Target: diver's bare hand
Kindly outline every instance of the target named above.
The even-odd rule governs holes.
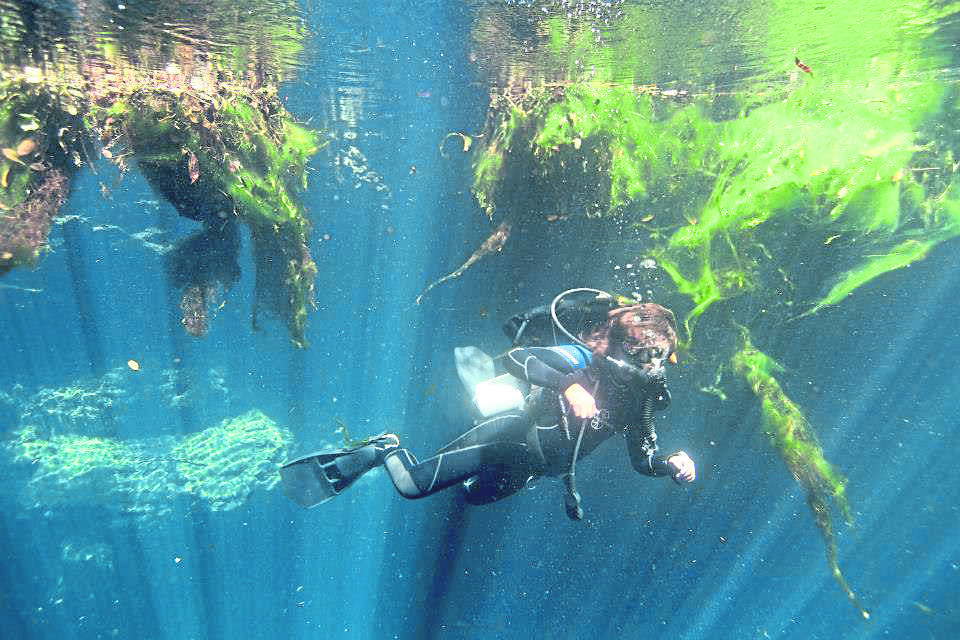
[[[667,457],[666,462],[677,469],[673,476],[676,481],[684,481],[689,483],[694,481],[696,477],[696,467],[694,462],[684,451],[679,451]]]
[[[571,407],[577,418],[584,419],[593,418],[598,412],[595,399],[582,385],[575,383],[567,388],[564,392],[564,396]]]

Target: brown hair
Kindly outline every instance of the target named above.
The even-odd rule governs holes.
[[[677,333],[675,316],[671,310],[655,303],[642,303],[625,307],[621,307],[608,311],[608,321],[581,335],[584,344],[597,355],[607,355],[612,344],[622,344],[627,341],[634,342],[645,347],[660,347],[666,355],[674,353],[677,345]]]

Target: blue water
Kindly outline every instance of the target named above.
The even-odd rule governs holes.
[[[847,474],[856,527],[838,526],[840,565],[872,616],[865,623],[829,575],[822,542],[800,489],[757,426],[761,417],[750,397],[732,392],[725,403],[697,391],[705,382],[692,365],[681,363],[670,380],[674,402],[658,427],[664,448],[685,448],[700,464],[697,484],[687,488],[635,475],[621,447],[608,443],[580,466],[580,487],[588,517],[580,524],[566,519],[559,487],[547,478],[502,503],[463,510],[451,491],[413,502],[398,497],[382,471],[373,472],[340,498],[311,511],[300,510],[275,488],[255,490],[237,509],[211,510],[203,500],[174,496],[149,517],[117,515],[108,497],[64,491],[39,507],[23,497],[31,468],[7,465],[0,473],[0,638],[351,638],[561,639],[600,638],[954,638],[960,628],[959,480],[954,477],[960,319],[955,241],[908,268],[886,275],[815,319],[768,332],[760,346],[787,367],[781,383],[807,412],[829,459]],[[508,250],[432,292],[428,306],[412,304],[425,283],[461,263],[492,229],[471,197],[469,157],[437,152],[447,132],[481,130],[489,96],[468,62],[470,10],[455,3],[386,2],[313,9],[305,66],[281,92],[291,113],[328,133],[331,143],[312,160],[305,202],[313,213],[318,309],[311,317],[308,350],[294,348],[279,323],[251,331],[252,265],[245,257],[244,274],[205,340],[185,335],[163,273],[163,256],[136,234],[154,227],[152,239],[168,244],[196,229],[155,196],[135,170],[122,177],[106,162],[80,174],[52,239],[53,249],[36,270],[11,273],[0,290],[0,390],[22,385],[25,394],[115,375],[127,398],[100,415],[98,429],[114,437],[147,443],[183,437],[255,408],[294,432],[296,454],[337,441],[335,417],[358,435],[390,430],[424,456],[469,424],[451,355],[455,346],[475,343],[494,353],[507,347],[499,322],[569,286],[588,286],[610,270],[590,244],[590,224],[576,222],[545,239],[516,234]],[[353,148],[363,155],[363,179],[336,162]],[[0,431],[12,430],[18,415],[10,403],[0,403]],[[132,358],[142,365],[138,376],[125,365]]]

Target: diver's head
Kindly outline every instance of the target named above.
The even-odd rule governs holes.
[[[621,371],[649,377],[663,377],[666,362],[674,362],[677,343],[676,321],[672,311],[656,303],[643,303],[614,309],[609,312],[607,322],[581,338],[594,354],[614,363]]]

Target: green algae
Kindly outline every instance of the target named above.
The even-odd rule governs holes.
[[[183,439],[172,447],[171,454],[182,482],[183,491],[204,500],[213,511],[234,509],[242,505],[256,488],[271,489],[279,482],[279,467],[287,458],[293,435],[261,412],[254,410]]]
[[[849,56],[819,67],[815,76],[802,76],[793,84],[764,93],[758,100],[745,95],[736,118],[716,120],[713,95],[692,96],[647,85],[612,83],[606,47],[576,51],[577,59],[595,70],[590,80],[552,82],[526,92],[519,104],[510,93],[509,110],[495,102],[491,109],[487,148],[476,155],[474,192],[489,215],[514,187],[510,173],[521,171],[534,178],[536,188],[551,180],[585,190],[579,201],[595,200],[594,208],[540,212],[546,215],[600,215],[640,218],[649,210],[651,197],[677,196],[650,236],[650,251],[694,304],[685,322],[688,327],[714,303],[760,290],[762,282],[742,256],[754,252],[770,253],[766,226],[792,226],[807,236],[858,238],[858,253],[823,298],[809,304],[807,314],[831,305],[872,279],[924,257],[932,246],[955,237],[960,229],[950,221],[932,219],[923,213],[940,194],[911,171],[927,145],[923,128],[945,101],[946,89],[931,73],[938,61],[919,53],[936,15],[923,3],[911,3],[884,14],[883,22],[909,20],[916,38],[895,38],[884,53],[865,59],[865,53],[843,48]],[[560,67],[568,54],[559,43],[579,42],[582,34],[555,16],[546,29]],[[848,34],[877,29],[871,22],[864,26],[852,7],[830,7],[831,18]],[[707,188],[706,197],[675,188],[685,181]],[[776,29],[781,17],[765,15],[776,36],[773,48],[788,35]],[[807,19],[802,8],[790,7],[784,11],[804,25]],[[613,46],[638,47],[637,42],[625,37]]]
[[[45,435],[33,424],[22,424],[6,447],[12,462],[28,464],[31,472],[22,497],[27,508],[46,509],[89,503],[103,505],[119,514],[129,514],[143,517],[170,514],[175,499],[185,496],[196,500],[212,511],[230,510],[242,506],[256,489],[272,489],[279,480],[278,469],[289,453],[292,434],[259,411],[254,410],[181,439],[169,438],[125,440],[115,438],[64,433]]]
[[[75,168],[63,150],[73,139],[71,126],[72,116],[56,107],[49,109],[51,96],[43,86],[20,79],[4,79],[0,75],[0,148],[4,149],[0,161],[0,275],[20,266],[35,266],[47,248],[46,239],[53,222],[66,197]],[[68,125],[58,130],[53,124]]]
[[[28,463],[32,472],[21,497],[25,507],[46,510],[104,500],[119,513],[143,516],[168,514],[171,501],[178,493],[169,473],[170,465],[152,453],[151,448],[111,438],[70,434],[60,434],[44,437],[31,425],[26,425],[15,431],[15,439],[8,446],[13,463]]]
[[[708,197],[683,203],[689,219],[666,219],[670,242],[653,247],[683,289],[697,293],[695,315],[701,315],[712,303],[757,288],[739,285],[749,279],[748,271],[723,254],[722,244],[740,245],[755,242],[758,226],[794,218],[804,209],[804,230],[825,229],[824,237],[844,231],[866,238],[863,261],[879,266],[871,256],[899,250],[904,230],[914,225],[916,210],[901,210],[906,192],[916,191],[917,182],[908,170],[920,147],[920,128],[941,107],[946,89],[930,73],[937,61],[921,55],[922,41],[936,17],[924,3],[899,4],[882,16],[882,22],[909,20],[916,38],[893,38],[883,54],[871,56],[848,47],[851,35],[868,30],[873,37],[880,28],[862,18],[852,5],[841,4],[828,9],[836,33],[845,33],[843,56],[818,66],[815,76],[801,76],[794,84],[766,89],[759,99],[743,95],[738,117],[717,120],[713,95],[690,96],[648,85],[616,82],[608,46],[583,47],[583,32],[558,16],[549,19],[545,29],[557,66],[570,68],[569,55],[593,70],[590,80],[552,81],[526,92],[520,102],[511,93],[509,113],[495,102],[491,109],[488,149],[477,152],[474,192],[489,214],[512,186],[509,173],[532,166],[539,185],[553,179],[587,187],[573,167],[588,163],[593,170],[587,177],[603,183],[588,194],[603,202],[586,211],[543,211],[547,213],[620,216],[645,210],[649,194],[672,194],[677,182],[692,181],[709,187]],[[810,20],[803,2],[754,19],[769,25],[774,40],[766,46],[775,51],[791,33],[781,28],[788,15],[801,30]],[[630,52],[642,51],[650,14],[645,14],[636,37],[614,39],[614,59],[628,59]],[[730,282],[734,287],[725,291],[703,286],[707,269],[741,272],[741,277],[713,278]],[[514,156],[528,152],[532,158],[503,165],[504,149]],[[942,229],[929,229],[939,242],[956,234],[941,234]],[[510,141],[519,131],[522,137],[516,145]],[[501,183],[491,174],[499,166]],[[815,308],[832,304],[824,299]]]
[[[753,346],[748,335],[744,333],[742,348],[731,357],[734,371],[745,380],[760,402],[764,429],[769,435],[791,473],[807,494],[807,501],[827,548],[827,560],[834,578],[865,620],[871,617],[848,583],[839,566],[837,543],[830,510],[831,502],[839,508],[849,525],[853,522],[852,512],[846,493],[846,480],[826,458],[815,434],[803,412],[785,392],[776,377],[783,369],[776,361]]]
[[[124,171],[135,162],[155,190],[184,216],[199,220],[207,230],[215,230],[235,219],[251,228],[257,272],[254,326],[259,306],[277,315],[286,325],[294,344],[305,346],[306,320],[313,303],[316,268],[309,251],[310,216],[296,196],[306,185],[306,164],[321,146],[317,134],[295,121],[282,105],[276,87],[296,69],[305,31],[295,2],[262,3],[255,0],[242,4],[218,2],[203,16],[193,15],[188,4],[156,5],[117,15],[95,3],[78,9],[79,15],[61,15],[56,7],[2,6],[0,13],[5,48],[0,67],[0,142],[6,150],[0,165],[0,274],[17,267],[35,265],[42,255],[51,224],[65,200],[72,174],[101,155]],[[90,49],[90,57],[44,37],[44,29],[76,21],[77,47]],[[190,299],[207,301],[213,281],[228,289],[232,282],[221,274],[212,274],[184,289],[184,304]],[[22,163],[13,152],[23,140],[23,114],[30,114],[30,134],[37,146]],[[182,39],[151,27],[156,24],[183,24]],[[190,310],[202,315],[215,311],[197,303]],[[94,32],[86,41],[80,36],[88,30]],[[42,58],[43,67],[31,66]]]
[[[874,2],[867,20],[860,3],[778,3],[745,4],[730,24],[694,25],[719,46],[670,48],[669,32],[679,28],[666,7],[624,7],[630,28],[594,37],[589,21],[549,14],[535,32],[546,71],[539,78],[524,59],[507,73],[503,92],[492,101],[484,134],[474,152],[474,194],[488,215],[510,210],[515,222],[534,228],[542,221],[568,217],[604,217],[620,227],[633,228],[624,255],[609,256],[620,265],[634,260],[638,251],[654,260],[671,284],[657,294],[684,313],[685,345],[695,361],[710,366],[732,361],[741,379],[753,389],[778,452],[807,491],[809,508],[825,542],[832,574],[864,617],[866,613],[839,570],[830,502],[849,518],[850,510],[842,477],[828,461],[802,411],[779,386],[776,362],[751,346],[703,340],[704,335],[716,336],[722,324],[733,334],[761,319],[766,329],[819,314],[892,271],[910,266],[959,234],[958,139],[936,123],[956,121],[959,91],[939,78],[951,62],[943,56],[937,20],[957,13],[958,5],[936,6],[928,2]],[[743,39],[743,24],[756,36],[755,77],[744,86],[722,92],[711,86],[712,60],[696,58]],[[677,67],[692,73],[685,88],[649,84],[644,78],[664,77]],[[486,36],[509,42],[509,32]],[[805,44],[804,34],[817,34],[817,42]]]
[[[311,225],[306,209],[298,203],[296,193],[305,185],[306,163],[320,146],[316,134],[297,124],[285,111],[274,94],[266,92],[208,99],[202,96],[173,95],[164,91],[143,90],[132,93],[124,104],[114,103],[107,112],[92,115],[97,122],[103,122],[105,134],[112,141],[127,145],[150,184],[187,217],[197,217],[199,212],[206,212],[202,222],[215,227],[218,221],[238,220],[250,227],[257,270],[256,299],[284,319],[295,345],[305,346],[306,316],[313,303],[316,268],[308,249]]]

